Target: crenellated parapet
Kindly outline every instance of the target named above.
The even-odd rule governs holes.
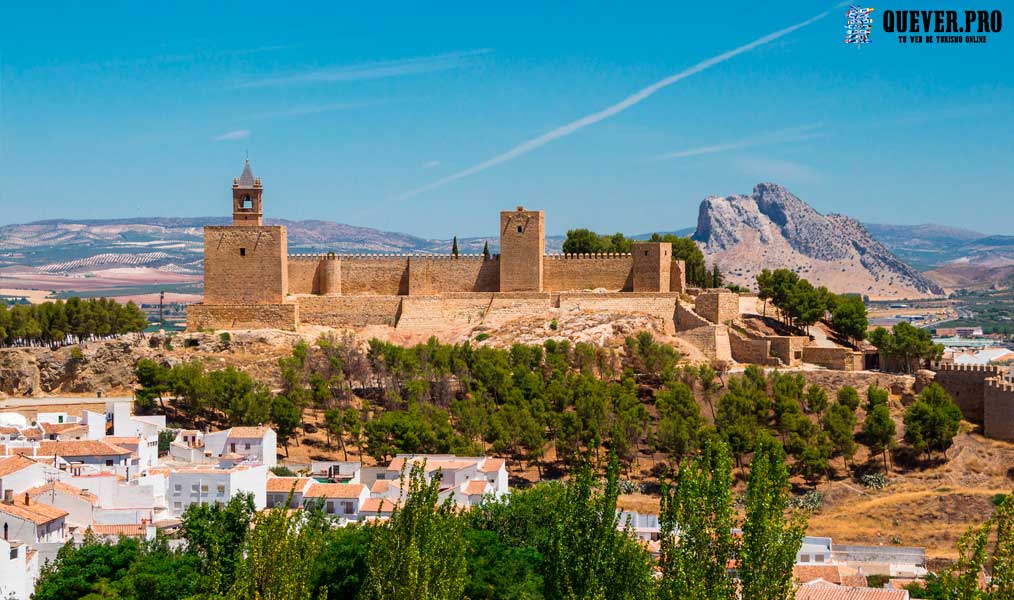
[[[933,367],[934,371],[962,372],[982,374],[985,378],[987,376],[1000,375],[1002,368],[994,365],[965,364],[943,363],[936,363]]]
[[[545,259],[554,260],[594,260],[617,259],[623,258],[632,259],[633,253],[555,253],[543,255]]]

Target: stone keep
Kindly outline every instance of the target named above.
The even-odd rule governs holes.
[[[515,211],[501,211],[500,216],[500,292],[539,292],[543,291],[544,272],[543,259],[545,252],[545,228],[543,211],[528,211],[519,205]]]
[[[670,242],[634,242],[633,247],[633,292],[669,292],[671,279],[672,247]]]
[[[287,235],[284,226],[262,226],[261,181],[254,178],[248,161],[240,178],[233,182],[233,226],[207,226],[204,231],[204,303],[208,305],[218,304],[225,305],[273,304],[283,303],[288,292],[288,264]]]

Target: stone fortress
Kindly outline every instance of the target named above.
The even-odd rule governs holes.
[[[187,331],[273,329],[296,331],[303,324],[346,329],[379,325],[416,332],[452,328],[495,327],[519,318],[567,319],[594,312],[650,316],[666,331],[695,347],[704,358],[775,367],[796,367],[806,363],[836,370],[855,371],[865,368],[865,352],[801,336],[765,334],[750,326],[749,319],[758,315],[755,295],[686,287],[684,261],[674,260],[669,242],[634,242],[632,254],[546,255],[544,212],[520,208],[500,213],[500,255],[477,255],[288,255],[286,227],[263,225],[263,187],[247,162],[240,177],[232,181],[233,225],[204,227],[204,302],[188,306]],[[952,395],[968,419],[983,425],[986,436],[1014,440],[1014,383],[995,367],[971,368],[956,365],[938,365],[935,378]]]
[[[388,325],[400,328],[418,328],[499,323],[518,316],[548,313],[550,308],[596,309],[648,314],[673,322],[679,297],[686,292],[683,261],[674,260],[670,243],[637,242],[631,254],[546,255],[544,212],[519,208],[500,213],[500,254],[487,257],[481,255],[289,255],[285,227],[263,225],[263,185],[246,163],[242,175],[232,183],[233,225],[205,227],[204,254],[204,302],[188,308],[188,330],[269,328],[295,331],[301,324],[340,327]]]

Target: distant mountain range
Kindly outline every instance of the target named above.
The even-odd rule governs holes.
[[[938,283],[946,288],[972,286],[1003,280],[1014,274],[1014,236],[994,236],[937,225],[863,225],[846,217],[820,214],[776,184],[760,184],[752,196],[711,197],[702,202],[697,227],[662,232],[695,236],[711,259],[717,259],[734,281],[748,281],[760,266],[792,266],[816,279],[821,262],[840,260],[847,254],[873,276],[862,288],[893,285],[910,292],[939,293]],[[153,218],[81,220],[59,219],[0,226],[0,278],[14,274],[22,279],[31,275],[91,277],[109,269],[147,269],[184,276],[202,273],[202,226],[229,224],[229,217]],[[449,253],[452,240],[427,238],[319,220],[294,221],[266,218],[268,224],[286,225],[291,253]],[[487,242],[492,253],[498,250],[497,236],[458,238],[461,253],[479,253]],[[547,236],[547,252],[560,252],[564,236]],[[846,280],[857,275],[838,268],[836,279]],[[641,240],[651,236],[647,233],[633,236]],[[735,245],[750,242],[736,251]]]

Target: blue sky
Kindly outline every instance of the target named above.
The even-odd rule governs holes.
[[[845,8],[810,1],[771,3],[487,3],[417,2],[369,8],[376,3],[74,3],[41,11],[30,3],[8,4],[0,28],[0,224],[52,218],[225,215],[230,209],[230,179],[239,175],[246,152],[265,185],[265,212],[272,217],[331,220],[433,237],[493,234],[497,211],[520,204],[545,210],[550,234],[576,227],[636,233],[693,226],[703,197],[749,192],[759,180],[781,183],[822,212],[841,212],[868,222],[945,224],[1001,234],[1013,234],[1014,31],[991,34],[986,45],[903,45],[881,29],[880,14],[886,9],[991,8],[960,2],[911,2],[876,5],[873,44],[860,49],[843,43]],[[614,114],[540,143],[540,136],[615,105],[634,93],[703,61],[808,20],[830,8],[828,16],[683,78]]]

